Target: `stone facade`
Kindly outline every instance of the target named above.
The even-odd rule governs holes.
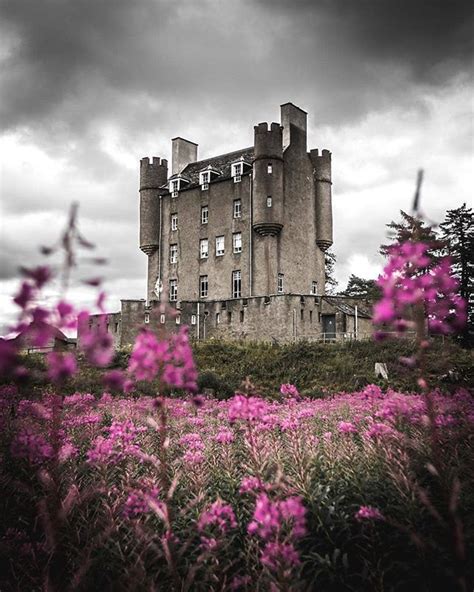
[[[307,113],[289,102],[281,106],[281,123],[260,123],[254,127],[254,145],[245,149],[198,161],[198,144],[179,137],[172,139],[171,176],[168,171],[168,160],[156,157],[142,159],[140,163],[140,248],[148,258],[147,300],[123,300],[121,312],[107,315],[107,324],[117,346],[130,345],[140,327],[149,324],[157,330],[174,331],[182,323],[188,324],[194,339],[274,340],[279,342],[302,338],[328,340],[359,337],[371,332],[370,316],[366,308],[350,299],[325,297],[325,276],[324,253],[333,242],[331,182],[331,153],[327,150],[307,149]]]

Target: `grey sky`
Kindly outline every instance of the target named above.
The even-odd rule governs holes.
[[[469,2],[398,0],[345,1],[245,0],[222,1],[97,0],[0,0],[0,107],[2,163],[1,282],[3,316],[0,323],[5,323],[13,309],[9,301],[17,266],[37,259],[36,246],[56,239],[71,201],[79,200],[82,232],[98,244],[100,253],[110,257],[107,273],[110,308],[117,308],[119,297],[143,297],[145,289],[145,257],[137,249],[138,159],[148,154],[169,157],[170,138],[180,134],[199,143],[200,158],[250,145],[254,123],[279,118],[278,105],[290,100],[309,112],[309,145],[332,150],[334,175],[335,250],[338,256],[338,278],[343,286],[350,272],[374,276],[382,263],[376,252],[385,235],[384,224],[410,205],[417,167],[427,169],[422,204],[430,218],[441,219],[445,210],[469,202],[472,183],[472,10]],[[91,292],[75,283],[70,295],[82,304],[91,299]]]

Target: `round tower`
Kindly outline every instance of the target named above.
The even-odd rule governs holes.
[[[253,180],[253,230],[261,236],[277,236],[283,227],[283,200],[284,196],[283,173],[283,158],[282,135],[283,128],[277,123],[272,123],[269,130],[267,123],[261,123],[254,127],[254,147]]]
[[[333,244],[333,232],[331,183],[331,155],[330,151],[323,149],[320,156],[317,149],[311,151],[310,155],[313,166],[313,172],[315,188],[315,210],[316,242],[319,248],[324,252]]]
[[[153,157],[151,164],[149,158],[141,158],[140,164],[140,248],[146,255],[150,256],[159,249],[159,188],[167,183],[168,172],[167,160]]]

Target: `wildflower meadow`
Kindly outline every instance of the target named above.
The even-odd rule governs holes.
[[[356,392],[328,392],[321,398],[302,397],[296,384],[285,383],[270,397],[262,397],[250,380],[243,378],[242,387],[226,401],[198,392],[198,374],[186,326],[174,335],[159,335],[146,326],[140,330],[126,369],[109,369],[114,356],[112,340],[103,326],[88,330],[88,311],[77,310],[63,298],[52,309],[39,306],[38,297],[52,275],[48,266],[22,270],[24,279],[14,300],[20,312],[16,330],[27,332],[34,343],[44,345],[53,330],[84,324],[84,338],[80,345],[83,363],[102,368],[102,393],[98,396],[85,392],[62,394],[67,381],[80,371],[76,351],[47,353],[46,370],[49,385],[40,396],[28,394],[29,373],[16,341],[0,340],[1,486],[0,591],[19,591],[248,591],[424,591],[471,590],[474,573],[474,398],[467,388],[446,393],[429,385],[422,367],[432,332],[455,333],[465,322],[465,303],[456,296],[456,281],[449,274],[449,259],[431,267],[427,246],[417,242],[397,245],[379,282],[383,297],[373,312],[380,340],[388,330],[417,332],[418,353],[403,363],[418,376],[418,392],[400,392],[371,384]],[[73,218],[62,242],[71,261],[70,244],[81,239]],[[152,396],[141,394],[140,385],[155,380],[161,385]],[[103,309],[103,293],[98,293],[97,308]]]

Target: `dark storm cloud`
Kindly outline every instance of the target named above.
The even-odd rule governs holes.
[[[413,69],[415,75],[435,83],[443,77],[461,71],[469,71],[472,61],[473,9],[470,0],[357,0],[325,0],[321,1],[307,0],[258,0],[268,10],[279,10],[287,19],[306,23],[306,32],[319,24],[324,23],[335,45],[340,44],[343,49],[348,46],[375,61],[386,60],[405,65]]]

